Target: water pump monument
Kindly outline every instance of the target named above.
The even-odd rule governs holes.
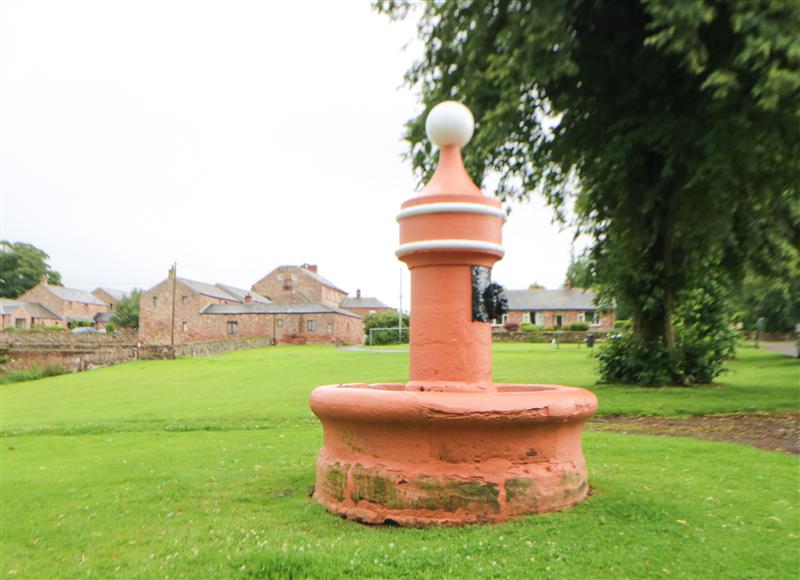
[[[554,385],[492,383],[491,320],[505,309],[498,286],[491,283],[491,266],[503,256],[501,233],[504,217],[498,201],[484,195],[466,173],[459,151],[472,137],[474,122],[470,111],[460,103],[446,102],[435,106],[425,122],[429,139],[440,147],[439,164],[432,178],[419,195],[405,202],[397,218],[400,225],[400,246],[396,254],[411,270],[410,382],[403,384],[344,384],[319,387],[311,395],[310,406],[324,426],[324,445],[318,457],[315,499],[330,511],[345,517],[372,524],[443,525],[502,521],[515,516],[558,510],[582,501],[588,493],[587,470],[581,447],[581,429],[597,408],[596,396],[586,390]]]

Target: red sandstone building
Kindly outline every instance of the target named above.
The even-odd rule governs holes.
[[[536,289],[528,290],[506,290],[509,311],[502,319],[494,321],[496,325],[508,323],[523,324],[527,323],[542,327],[565,328],[574,323],[588,323],[591,330],[608,330],[612,328],[615,320],[615,311],[604,311],[595,304],[596,296],[593,290],[573,288],[564,288],[555,290]]]
[[[2,328],[12,327],[26,329],[38,326],[56,325],[66,327],[71,323],[93,324],[96,315],[111,312],[111,306],[88,291],[47,284],[44,280],[14,300],[4,300],[2,308]]]
[[[238,338],[269,338],[276,344],[328,343],[339,344],[358,344],[363,342],[364,332],[361,316],[343,307],[347,293],[319,274],[316,266],[305,264],[301,266],[279,266],[247,290],[223,284],[210,284],[172,276],[141,294],[139,339],[143,344],[164,345]]]

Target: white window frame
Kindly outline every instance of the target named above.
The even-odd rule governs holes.
[[[585,312],[583,311],[579,311],[577,314],[577,322],[581,323],[585,322]]]
[[[284,319],[282,318],[278,318],[277,321],[277,327],[282,328],[284,325]]]
[[[227,334],[229,335],[233,335],[238,334],[239,329],[238,326],[238,321],[236,320],[231,320],[227,321]]]
[[[544,316],[542,312],[536,311],[534,314],[534,325],[537,326],[544,326]]]
[[[316,332],[316,320],[307,320],[306,323],[306,328],[308,332]]]
[[[528,310],[528,312],[524,312],[522,316],[522,324],[530,324],[531,322],[531,314]]]

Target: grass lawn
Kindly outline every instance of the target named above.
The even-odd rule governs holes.
[[[206,358],[132,363],[85,373],[0,386],[2,516],[0,576],[10,578],[95,576],[199,577],[242,576],[509,576],[582,577],[591,576],[794,577],[799,566],[798,458],[735,445],[679,439],[588,433],[584,440],[593,494],[586,503],[561,513],[525,518],[504,525],[425,530],[367,527],[330,516],[309,498],[322,431],[307,406],[307,394],[318,384],[364,381],[405,381],[407,354],[351,352],[324,347],[276,347]],[[599,395],[602,413],[693,414],[734,411],[798,411],[800,362],[763,351],[743,349],[717,387],[645,389],[593,385],[593,362],[583,348],[504,344],[495,347],[496,381],[557,383],[591,387]]]

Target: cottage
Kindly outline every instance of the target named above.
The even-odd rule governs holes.
[[[347,296],[341,303],[341,308],[351,311],[362,316],[390,311],[392,309],[375,297],[362,297],[360,289],[357,289],[355,298]]]
[[[65,327],[72,323],[92,324],[94,316],[101,312],[109,312],[111,307],[87,291],[48,284],[46,280],[42,281],[16,299],[21,302],[34,303],[43,307],[53,314],[57,315],[58,319],[57,324]]]
[[[347,292],[339,288],[318,273],[318,266],[310,264],[304,264],[300,266],[284,265],[276,268],[252,286],[253,290],[269,297],[273,302],[282,303],[316,303],[338,308],[347,296]]]
[[[61,317],[47,308],[47,307],[37,303],[14,300],[0,299],[0,330],[5,330],[6,328],[29,329],[38,326],[53,326],[60,325],[61,321]]]
[[[500,320],[493,321],[497,325],[508,323],[521,324],[527,323],[542,327],[564,328],[573,323],[589,323],[590,329],[605,330],[612,328],[615,320],[615,313],[611,311],[605,312],[596,305],[596,295],[591,289],[563,288],[555,290],[538,289],[505,291],[508,302],[508,313]]]

